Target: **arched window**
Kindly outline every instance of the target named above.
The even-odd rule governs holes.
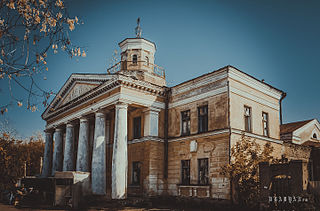
[[[135,64],[136,66],[137,62],[137,55],[135,53],[132,57],[133,64]]]
[[[145,59],[146,61],[146,65],[149,66],[149,59],[146,55]]]
[[[315,132],[313,135],[313,138],[317,139],[317,134]]]

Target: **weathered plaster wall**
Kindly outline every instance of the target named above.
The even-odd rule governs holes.
[[[267,143],[269,143],[274,149],[272,155],[272,156],[276,158],[280,158],[284,151],[283,145],[280,143],[276,143],[271,141],[267,141],[262,139],[256,138],[250,138],[250,140],[254,141],[261,146],[261,150],[263,150],[263,146]],[[234,146],[236,142],[241,141],[241,135],[239,134],[233,134],[235,133],[231,134],[231,147]]]
[[[169,137],[179,137],[181,134],[181,112],[190,109],[190,134],[198,134],[198,107],[205,105],[208,105],[208,131],[211,131],[219,129],[223,129],[228,127],[228,102],[227,93],[223,93],[218,95],[183,105],[172,108],[169,109]]]
[[[212,136],[204,138],[199,138],[195,139],[190,137],[183,140],[170,142],[169,141],[168,173],[168,194],[174,196],[178,195],[178,186],[181,182],[181,160],[186,160],[190,159],[190,183],[194,185],[198,184],[198,159],[203,158],[208,158],[209,160],[208,168],[209,172],[209,183],[211,186],[211,193],[210,197],[214,198],[229,199],[230,197],[230,189],[229,180],[220,175],[220,168],[229,162],[229,137],[228,133]],[[195,140],[197,141],[197,152],[190,152],[190,142]]]
[[[284,149],[284,156],[290,160],[302,160],[308,162],[310,158],[311,151],[311,147],[304,146],[295,144],[288,143],[284,143],[283,145]]]
[[[229,79],[230,93],[230,121],[231,127],[236,129],[243,130],[245,129],[244,120],[244,106],[251,107],[252,117],[252,133],[260,135],[263,135],[262,112],[268,113],[269,121],[269,137],[276,139],[280,139],[280,127],[279,112],[280,108],[278,100],[255,89],[232,79]]]

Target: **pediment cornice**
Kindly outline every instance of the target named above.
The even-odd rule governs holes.
[[[115,74],[113,75],[109,75],[110,77],[102,83],[98,85],[94,88],[83,94],[56,108],[52,107],[44,114],[42,119],[47,120],[71,109],[82,105],[87,102],[93,100],[98,97],[118,87],[125,87],[130,88],[135,90],[139,90],[139,92],[159,96],[165,96],[165,87],[161,87],[147,82],[138,80],[121,74]],[[53,101],[53,105],[57,105],[57,101]],[[71,82],[66,88],[72,86]],[[63,101],[63,98],[59,100]]]

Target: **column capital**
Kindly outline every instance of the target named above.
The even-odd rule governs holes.
[[[75,125],[75,123],[67,122],[66,127],[74,127]]]
[[[115,106],[116,109],[127,109],[128,107],[128,103],[127,103],[120,101],[116,103]]]
[[[146,112],[148,112],[159,113],[160,111],[160,109],[152,107],[150,107],[143,109],[144,114]]]
[[[89,118],[84,116],[83,116],[79,118],[80,122],[88,122],[89,120]]]
[[[95,117],[105,117],[106,116],[106,112],[102,111],[103,110],[99,110],[95,112]]]
[[[55,127],[54,131],[55,129],[55,132],[62,132],[63,130],[63,128],[59,127]]]

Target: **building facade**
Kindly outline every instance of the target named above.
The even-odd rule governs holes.
[[[274,148],[274,156],[279,157],[284,151],[284,141],[280,139],[281,101],[286,96],[284,92],[231,66],[227,66],[172,87],[166,87],[165,73],[162,68],[154,64],[156,47],[154,43],[142,38],[136,38],[128,38],[119,43],[121,50],[121,61],[107,70],[107,74],[72,74],[42,115],[46,123],[46,140],[43,171],[43,177],[54,176],[56,171],[75,171],[90,172],[92,194],[105,195],[114,199],[123,199],[129,195],[142,196],[156,196],[161,195],[231,199],[230,180],[220,175],[220,168],[230,162],[230,149],[244,134],[261,144],[270,143]]]

